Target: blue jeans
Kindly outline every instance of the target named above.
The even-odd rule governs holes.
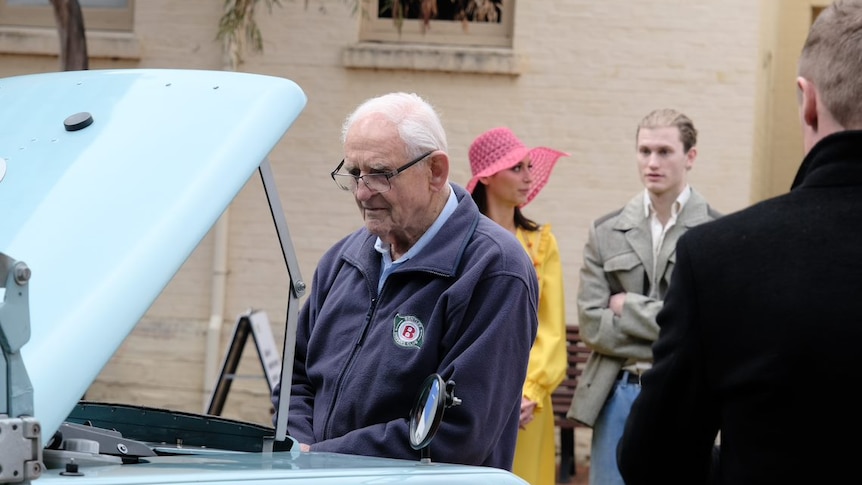
[[[591,448],[590,471],[589,484],[594,485],[625,485],[617,467],[616,452],[618,442],[622,435],[625,423],[634,401],[641,389],[640,384],[636,383],[629,383],[626,376],[616,382],[611,394],[605,403],[593,427]]]

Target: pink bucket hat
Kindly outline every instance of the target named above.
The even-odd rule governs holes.
[[[487,131],[476,138],[471,145],[469,151],[469,158],[472,176],[466,187],[467,192],[472,193],[480,178],[490,176],[516,165],[529,154],[533,164],[532,173],[534,180],[533,186],[524,205],[526,205],[535,198],[548,181],[552,170],[559,158],[570,154],[545,147],[536,147],[531,149],[525,146],[508,127],[499,127]]]

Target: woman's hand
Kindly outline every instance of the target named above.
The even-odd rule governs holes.
[[[537,406],[537,403],[532,401],[527,398],[522,396],[520,412],[519,429],[525,429],[527,425],[534,419],[535,415],[535,410]]]

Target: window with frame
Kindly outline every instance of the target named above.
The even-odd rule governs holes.
[[[463,46],[512,47],[514,0],[363,0],[363,10],[359,40],[381,42],[429,44]]]
[[[133,20],[134,0],[79,0],[86,30],[123,31],[129,32],[133,30]],[[49,0],[0,0],[0,24],[7,26],[34,27],[44,27],[57,28],[53,10]]]

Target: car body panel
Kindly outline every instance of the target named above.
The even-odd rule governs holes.
[[[191,483],[204,484],[250,482],[336,484],[368,484],[373,483],[447,485],[459,484],[492,485],[520,484],[524,483],[509,473],[498,469],[434,463],[409,462],[399,460],[340,454],[307,452],[278,452],[273,454],[249,453],[233,453],[191,456],[169,456],[150,458],[149,463],[88,467],[81,476],[63,476],[63,470],[48,470],[37,480],[37,485],[62,484],[86,485],[109,484],[178,484]]]
[[[0,157],[5,158],[6,174],[0,185],[0,207],[15,207],[14,211],[5,211],[0,229],[0,247],[7,255],[27,264],[33,273],[30,282],[31,338],[21,353],[34,388],[34,410],[42,425],[42,442],[51,436],[168,282],[303,109],[307,100],[300,87],[288,79],[217,71],[121,70],[64,72],[0,79],[0,101],[4,114],[0,119]],[[65,131],[64,120],[85,111],[93,117],[92,125],[77,131]],[[61,372],[56,358],[62,356]]]

